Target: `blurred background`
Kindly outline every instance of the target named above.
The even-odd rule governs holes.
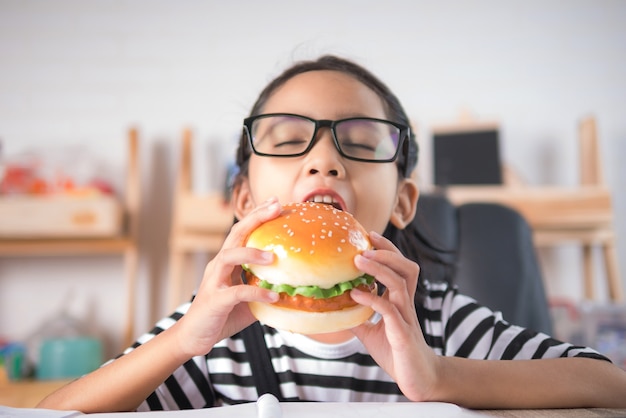
[[[200,192],[220,191],[242,122],[263,86],[292,62],[328,53],[343,55],[368,67],[394,90],[414,121],[420,145],[419,182],[425,188],[432,184],[431,126],[455,121],[460,112],[471,112],[477,119],[498,121],[500,128],[501,159],[531,185],[575,186],[579,182],[577,128],[580,118],[593,114],[597,120],[605,181],[612,192],[619,260],[626,260],[626,79],[626,2],[617,0],[509,1],[481,0],[459,1],[390,0],[377,2],[319,0],[315,2],[290,1],[144,0],[0,0],[0,159],[6,161],[29,152],[44,154],[71,173],[97,172],[121,196],[127,162],[126,143],[129,127],[138,128],[141,190],[138,281],[135,334],[146,332],[155,320],[168,313],[166,302],[168,240],[172,211],[172,197],[183,129],[190,128],[194,137],[194,187]],[[63,312],[81,321],[106,341],[105,358],[115,355],[122,343],[125,308],[124,266],[119,255],[32,257],[0,257],[0,337],[11,340],[27,340],[48,320]],[[539,252],[549,296],[578,302],[582,299],[581,252],[578,245],[566,245]],[[607,297],[599,280],[599,300]],[[621,277],[626,277],[626,263],[620,263]],[[599,278],[605,273],[597,266]]]

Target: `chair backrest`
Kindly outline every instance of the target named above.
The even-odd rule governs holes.
[[[471,203],[455,207],[442,195],[425,195],[420,197],[418,208],[419,215],[415,221],[423,235],[434,239],[434,245],[442,248],[441,259],[453,267],[442,271],[441,263],[424,261],[421,266],[425,278],[433,281],[444,280],[454,283],[462,293],[475,298],[479,303],[503,314],[506,321],[538,331],[552,333],[553,329],[543,279],[533,243],[530,227],[521,215],[512,209],[495,203]]]
[[[196,286],[202,272],[188,270],[188,256],[195,253],[207,254],[211,257],[218,252],[233,221],[232,210],[221,193],[205,194],[194,192],[192,178],[192,149],[193,135],[191,129],[184,129],[182,139],[180,157],[180,163],[173,198],[172,217],[170,231],[169,254],[169,275],[168,304],[170,309],[174,309],[181,303],[188,300]]]
[[[596,120],[594,116],[589,116],[582,119],[579,124],[579,150],[580,172],[580,184],[584,186],[599,186],[604,184],[601,155],[598,137]]]

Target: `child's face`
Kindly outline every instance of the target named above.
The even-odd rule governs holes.
[[[237,216],[242,216],[258,204],[275,195],[281,203],[308,201],[318,196],[330,198],[342,208],[353,214],[367,230],[373,230],[382,233],[390,220],[394,220],[395,210],[411,211],[415,208],[407,208],[407,200],[399,198],[403,193],[413,194],[409,201],[417,199],[417,190],[411,180],[400,179],[396,163],[372,163],[355,161],[343,158],[334,145],[329,128],[323,128],[317,133],[316,143],[305,156],[284,158],[251,155],[249,163],[249,177],[234,193]],[[331,71],[314,71],[297,75],[273,93],[267,102],[262,113],[293,113],[317,119],[328,119],[333,120],[357,116],[387,119],[381,99],[364,84],[343,73]]]

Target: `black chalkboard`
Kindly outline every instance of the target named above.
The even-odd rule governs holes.
[[[434,181],[437,186],[466,185],[495,185],[502,184],[502,173],[500,161],[499,140],[498,130],[490,129],[464,132],[442,132],[433,134],[434,174]]]

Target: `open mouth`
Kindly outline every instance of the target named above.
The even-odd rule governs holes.
[[[343,209],[339,201],[336,200],[333,196],[329,195],[315,195],[310,198],[306,201],[311,202],[330,205],[339,210],[343,210]]]

